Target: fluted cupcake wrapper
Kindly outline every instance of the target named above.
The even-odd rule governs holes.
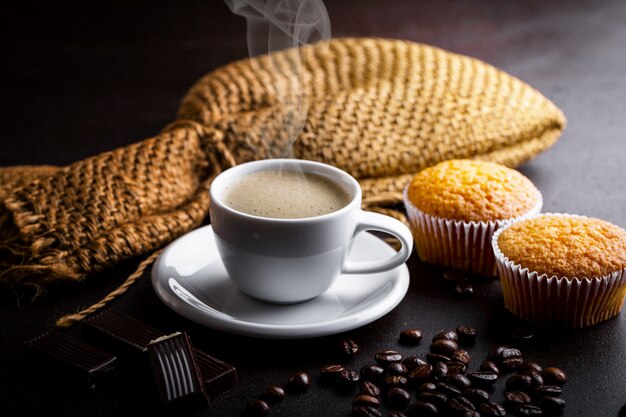
[[[622,308],[626,291],[626,268],[603,277],[585,278],[548,276],[525,268],[515,263],[503,254],[498,245],[498,238],[509,225],[507,225],[496,232],[493,236],[492,245],[501,282],[506,308],[522,319],[541,325],[561,325],[573,328],[580,328],[592,325],[616,316]],[[581,217],[576,215],[551,213],[546,215]]]
[[[405,206],[414,237],[414,244],[419,257],[424,262],[441,265],[470,272],[481,276],[492,277],[498,276],[491,242],[494,232],[505,225],[537,214],[541,211],[543,200],[540,192],[536,206],[526,214],[510,219],[485,222],[463,221],[442,218],[425,213],[414,206],[408,198],[408,188],[405,188],[403,193]]]

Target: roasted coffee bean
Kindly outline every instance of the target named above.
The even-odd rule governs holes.
[[[507,371],[511,371],[517,369],[517,367],[523,363],[523,358],[518,358],[512,357],[514,358],[510,358],[502,360],[501,365],[502,368]]]
[[[286,385],[286,390],[291,394],[301,394],[306,392],[309,390],[311,383],[311,379],[308,373],[304,372],[298,372],[290,377]]]
[[[458,343],[459,339],[458,335],[455,331],[451,330],[445,330],[439,332],[433,337],[432,341],[433,343],[437,341],[438,340],[450,340],[455,342]]]
[[[496,381],[498,377],[496,373],[484,371],[474,371],[476,372],[471,372],[467,374],[467,376],[473,384],[478,385],[476,386],[484,387],[493,385]]]
[[[485,360],[479,367],[480,371],[495,373],[497,375],[501,374],[500,373],[498,366],[494,362],[490,360]]]
[[[436,386],[434,383],[430,382],[426,382],[421,385],[420,386],[418,390],[420,392],[435,392],[436,390]]]
[[[353,399],[352,404],[353,406],[374,407],[379,407],[380,405],[380,401],[374,396],[366,395],[362,394],[357,396]]]
[[[475,406],[483,402],[487,402],[490,398],[490,394],[486,391],[476,388],[469,388],[463,392],[463,395],[471,401],[472,401]]]
[[[348,359],[354,356],[358,353],[360,349],[357,343],[352,339],[348,337],[341,340],[339,344],[339,348],[340,352],[343,357]]]
[[[467,370],[467,365],[463,363],[451,360],[452,361],[446,362],[446,364],[448,368],[448,373],[465,374]]]
[[[270,404],[274,404],[280,402],[285,398],[286,394],[284,389],[280,387],[276,386],[268,386],[260,395],[260,399],[261,399]]]
[[[483,417],[506,417],[506,410],[502,406],[497,403],[493,402],[484,402],[479,405],[479,411]]]
[[[406,417],[406,415],[400,412],[396,411],[389,411],[389,414],[388,412],[387,417]]]
[[[524,374],[530,377],[531,379],[531,389],[535,389],[537,386],[544,385],[545,383],[541,373],[540,373],[536,371],[529,371]]]
[[[404,389],[397,387],[395,387],[388,390],[385,394],[385,403],[391,408],[404,408],[409,404],[411,396],[410,396],[409,392]]]
[[[534,362],[525,361],[518,367],[517,371],[520,373],[526,374],[526,373],[535,371],[538,372],[542,372],[543,368],[538,364]]]
[[[419,366],[413,370],[409,372],[408,377],[411,382],[416,385],[425,381],[431,377],[433,370],[433,366],[429,364],[425,364]]]
[[[474,411],[475,407],[472,402],[468,399],[462,396],[458,396],[451,399],[448,404],[448,408],[455,414],[458,414],[462,412],[470,410],[470,411]]]
[[[512,332],[511,337],[518,342],[523,342],[532,339],[534,336],[534,331],[530,328],[525,326],[521,326]]]
[[[543,370],[541,374],[545,383],[545,384],[561,386],[564,385],[567,379],[565,372],[558,368],[552,367],[548,367]]]
[[[471,361],[471,357],[467,351],[460,349],[455,351],[454,351],[452,355],[451,356],[451,360],[460,362],[466,365]]]
[[[463,300],[467,300],[471,299],[474,295],[474,289],[471,283],[467,282],[463,282],[459,283],[455,286],[454,293],[458,299]]]
[[[438,408],[444,408],[449,398],[444,394],[440,392],[422,392],[417,395],[418,400],[435,405]]]
[[[432,377],[438,380],[442,380],[446,377],[448,373],[448,369],[446,363],[442,362],[437,362],[433,367]]]
[[[399,343],[405,345],[416,345],[420,343],[422,339],[422,331],[418,329],[406,329],[400,333],[399,339]]]
[[[544,415],[540,407],[528,404],[524,404],[516,407],[514,411],[514,417],[523,417],[534,416],[536,417]]]
[[[359,390],[360,394],[372,396],[376,397],[380,395],[380,388],[376,385],[369,381],[362,381],[360,384],[360,388]]]
[[[517,374],[508,378],[506,382],[506,391],[512,391],[517,390],[525,392],[530,392],[531,388],[532,380],[530,376]]]
[[[545,415],[552,415],[557,414],[563,410],[565,406],[565,401],[561,399],[550,396],[546,396],[539,399],[537,405],[541,408]]]
[[[445,280],[451,282],[456,283],[468,281],[469,279],[466,273],[459,271],[450,270],[445,272],[444,271],[443,277]]]
[[[461,417],[481,417],[480,413],[476,411],[471,410],[467,410],[458,416]]]
[[[382,381],[384,374],[384,368],[377,365],[368,365],[361,368],[360,375],[360,379],[371,381],[376,383]]]
[[[457,350],[458,350],[458,346],[457,342],[450,340],[446,340],[443,339],[434,341],[431,345],[430,348],[433,353],[445,355],[449,357]]]
[[[414,355],[413,356],[405,357],[407,358],[403,359],[401,363],[406,366],[409,370],[415,369],[416,367],[427,363],[427,362]]]
[[[560,396],[562,392],[562,388],[558,386],[554,385],[540,385],[534,389],[534,394],[539,397],[542,396],[556,397]]]
[[[471,381],[465,375],[461,374],[448,374],[446,380],[447,383],[461,390],[465,390],[471,386]]]
[[[517,349],[513,348],[508,348],[503,350],[500,354],[500,364],[503,369],[508,370],[513,370],[520,366],[524,362],[522,356],[521,352]]]
[[[355,388],[359,381],[360,377],[359,373],[345,369],[341,371],[336,380],[335,385],[336,389],[341,393],[349,393]]]
[[[505,404],[509,409],[514,410],[518,406],[522,404],[526,404],[531,402],[531,398],[527,393],[522,391],[513,390],[504,392]]]
[[[390,364],[386,367],[385,372],[388,375],[406,375],[408,372],[408,368],[404,365],[399,362],[395,362]]]
[[[325,366],[321,369],[319,381],[323,384],[333,384],[340,372],[346,369],[341,365],[335,364]]]
[[[263,417],[268,416],[271,410],[270,406],[266,401],[255,399],[248,402],[246,406],[243,414],[247,417]]]
[[[408,381],[407,377],[399,375],[388,375],[390,376],[386,376],[383,380],[383,385],[388,388],[393,387],[404,387],[408,385]]]
[[[438,415],[438,408],[435,404],[421,401],[417,401],[409,406],[406,412],[406,417],[433,417]]]
[[[391,350],[383,351],[376,353],[375,358],[376,362],[384,366],[386,366],[394,362],[398,362],[402,360],[402,356],[399,352]]]
[[[499,362],[501,359],[501,355],[504,350],[509,348],[508,346],[504,345],[498,345],[491,350],[488,355],[488,359],[495,362]]]
[[[461,394],[461,390],[449,384],[442,382],[439,382],[435,383],[438,392],[442,393],[448,397],[448,398],[452,398],[460,395]]]
[[[379,408],[359,406],[353,406],[351,416],[356,417],[381,417],[382,413],[380,409]]]
[[[433,364],[439,362],[448,362],[450,361],[450,357],[441,354],[433,353],[426,353],[426,358],[428,362]]]
[[[474,343],[477,336],[477,330],[473,327],[466,325],[461,325],[456,328],[456,332],[458,336],[460,346],[461,345],[466,346],[470,345]]]

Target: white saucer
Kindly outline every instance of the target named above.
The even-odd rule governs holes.
[[[189,233],[171,243],[159,257],[152,268],[152,284],[157,294],[164,303],[177,313],[195,322],[220,331],[255,337],[281,339],[293,339],[323,336],[342,332],[365,325],[383,316],[400,303],[407,291],[409,283],[409,274],[406,264],[387,272],[363,275],[343,275],[323,294],[312,300],[297,304],[279,305],[263,302],[241,293],[230,280],[221,261],[215,245],[211,226],[205,226]],[[393,249],[380,239],[369,233],[360,233],[355,239],[349,257],[353,260],[374,260],[389,257],[395,253]]]

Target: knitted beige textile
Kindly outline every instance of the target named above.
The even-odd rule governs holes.
[[[357,178],[363,187],[365,208],[401,217],[401,190],[412,174],[423,168],[449,158],[480,158],[514,166],[531,158],[555,143],[566,123],[562,112],[539,92],[517,79],[480,61],[416,43],[381,39],[340,39],[257,58],[238,61],[205,75],[183,98],[177,120],[156,137],[59,168],[49,167],[20,167],[0,168],[0,281],[11,286],[31,286],[38,290],[53,282],[84,280],[87,276],[129,258],[150,253],[200,224],[208,213],[210,182],[220,171],[240,162],[286,155],[325,162],[345,170]]]

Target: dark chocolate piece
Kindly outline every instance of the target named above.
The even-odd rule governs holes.
[[[162,403],[166,405],[175,405],[179,407],[186,407],[195,409],[206,408],[209,404],[209,399],[204,387],[196,359],[188,336],[184,333],[175,333],[171,335],[161,337],[152,341],[148,344],[147,349]]]
[[[120,354],[124,359],[141,357],[146,352],[148,344],[153,340],[163,336],[162,332],[147,325],[125,314],[113,309],[109,309],[86,319],[83,324],[83,333],[86,338],[115,352]],[[237,375],[234,367],[211,356],[197,349],[193,349],[207,393],[213,398],[237,385]]]
[[[99,377],[115,368],[117,361],[116,357],[67,334],[55,330],[51,330],[44,333],[31,340],[27,341],[25,345],[29,352],[38,356],[54,366],[61,367],[63,375],[69,374],[68,376],[92,383]]]

